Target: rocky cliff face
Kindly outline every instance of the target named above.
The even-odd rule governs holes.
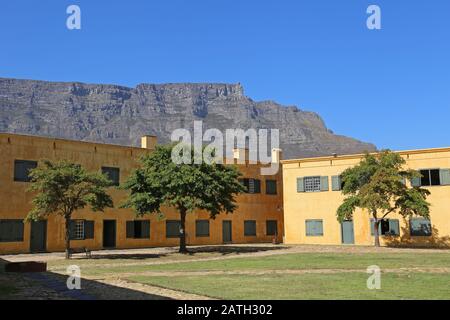
[[[162,143],[168,142],[172,131],[179,128],[192,129],[194,120],[203,120],[205,129],[214,128],[222,130],[237,128],[246,129],[275,128],[280,129],[281,146],[284,151],[284,158],[353,153],[375,150],[375,146],[346,137],[334,135],[317,114],[300,110],[295,107],[285,107],[271,101],[255,102],[244,95],[243,88],[238,84],[164,84],[158,85],[142,84],[134,88],[112,85],[104,85],[73,83],[60,83],[0,78],[0,132],[18,133],[99,142],[138,146],[141,136],[146,134],[157,135]]]

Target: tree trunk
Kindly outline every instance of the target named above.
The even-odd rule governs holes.
[[[375,243],[375,247],[380,247],[381,245],[380,246],[379,229],[379,221],[376,213],[373,214],[374,218],[374,233]]]
[[[66,230],[65,235],[65,256],[66,260],[70,259],[70,216],[66,216],[65,219],[65,226]]]
[[[180,245],[179,252],[183,254],[189,253],[188,252],[186,245],[186,228],[185,230],[186,216],[187,210],[183,208],[181,209],[180,210]]]

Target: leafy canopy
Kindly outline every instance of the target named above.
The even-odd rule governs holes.
[[[202,160],[201,164],[177,164],[172,161],[172,145],[167,146],[158,146],[152,154],[145,156],[141,159],[142,166],[133,173],[121,188],[131,191],[128,200],[121,206],[125,208],[133,208],[138,216],[150,213],[161,213],[161,206],[171,206],[182,212],[191,212],[197,209],[208,211],[212,218],[221,213],[231,213],[236,209],[235,196],[245,191],[244,187],[238,180],[240,174],[236,166],[227,166],[220,164],[206,164]],[[192,149],[190,154],[193,158],[199,156]]]
[[[422,176],[417,170],[404,170],[403,168],[406,162],[401,156],[388,150],[385,150],[376,155],[370,154],[366,154],[363,160],[356,166],[345,170],[342,175],[343,189],[343,194],[348,196],[347,197],[337,211],[337,217],[340,222],[352,219],[354,211],[358,208],[367,209],[377,220],[381,215],[381,219],[385,218],[391,213],[397,211],[404,217],[416,215],[429,219],[429,203],[425,200],[430,193],[428,190],[418,187],[408,188],[405,181]]]
[[[27,220],[39,220],[51,214],[58,214],[67,218],[75,211],[89,205],[94,212],[102,211],[107,207],[113,207],[113,202],[110,196],[106,192],[105,188],[111,186],[111,183],[106,176],[99,173],[89,173],[82,166],[65,161],[55,162],[44,160],[40,166],[30,172],[31,184],[29,191],[37,193],[32,202],[33,206],[32,210],[28,215]]]

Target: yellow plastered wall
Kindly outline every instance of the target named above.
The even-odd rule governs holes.
[[[31,208],[31,202],[33,195],[26,191],[30,183],[14,182],[14,160],[40,161],[44,159],[53,160],[67,160],[80,164],[90,171],[100,171],[103,166],[120,168],[120,179],[122,183],[139,164],[138,159],[150,150],[138,148],[55,139],[9,134],[0,134],[0,219],[24,219]],[[232,220],[232,243],[263,243],[272,241],[274,237],[266,235],[266,220],[277,220],[278,240],[282,241],[283,226],[282,197],[282,177],[281,168],[276,176],[264,177],[260,175],[260,165],[243,164],[238,166],[244,177],[260,179],[262,192],[254,195],[241,195],[237,197],[238,208],[233,215],[222,214],[210,222],[210,237],[196,237],[195,228],[195,220],[209,220],[209,215],[201,211],[188,214],[186,225],[187,243],[191,245],[199,245],[222,244],[222,220]],[[78,241],[72,240],[71,247],[76,248],[86,247],[93,250],[103,249],[103,221],[108,220],[116,220],[116,249],[166,246],[177,246],[180,239],[166,238],[166,220],[179,220],[179,214],[171,208],[163,208],[165,219],[161,220],[151,214],[137,220],[132,210],[118,208],[128,193],[110,187],[109,191],[114,201],[115,209],[106,209],[104,213],[94,213],[88,208],[76,212],[72,218],[94,221],[94,239]],[[50,216],[47,221],[47,252],[64,251],[64,220],[58,216]],[[25,223],[23,241],[10,243],[0,242],[0,254],[25,253],[30,251],[30,224]],[[126,239],[126,221],[150,220],[150,239]],[[257,237],[244,237],[244,220],[256,220]],[[277,180],[278,195],[265,195],[265,179]]]
[[[341,226],[336,217],[337,208],[342,204],[344,197],[340,191],[332,191],[332,176],[340,175],[345,169],[357,165],[362,155],[352,156],[326,157],[283,161],[283,182],[284,204],[285,244],[316,244],[337,245],[342,244],[342,235]],[[432,193],[428,200],[431,204],[431,221],[433,228],[433,237],[410,237],[409,221],[394,212],[388,218],[400,220],[400,237],[381,237],[382,244],[390,246],[450,246],[450,186],[434,186],[427,189]],[[450,148],[399,152],[406,161],[407,167],[418,170],[423,169],[450,169]],[[354,215],[354,236],[356,245],[374,245],[374,239],[370,230],[370,217],[368,213],[358,209]],[[309,176],[329,176],[329,191],[310,193],[297,193],[297,178]],[[309,218],[323,220],[324,236],[306,236],[306,222]]]

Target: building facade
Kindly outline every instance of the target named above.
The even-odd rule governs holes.
[[[29,185],[28,170],[36,167],[40,161],[47,159],[52,161],[67,160],[81,165],[90,171],[100,171],[106,173],[116,185],[126,180],[133,170],[139,166],[139,157],[154,150],[156,143],[156,137],[143,137],[141,148],[130,147],[9,134],[0,134],[0,162],[2,168],[0,174],[0,254],[63,251],[65,230],[63,217],[53,215],[44,221],[25,223],[23,221],[31,209],[32,194],[27,191]],[[198,211],[188,214],[186,224],[187,245],[207,245],[229,243],[262,243],[282,240],[283,225],[282,196],[282,178],[281,169],[276,176],[261,176],[261,165],[247,162],[237,166],[243,175],[243,183],[248,187],[248,193],[237,196],[238,208],[234,214],[228,215],[222,214],[212,221],[208,213]],[[120,204],[125,200],[127,193],[112,186],[108,191],[113,198],[115,208],[106,209],[104,213],[95,213],[86,208],[75,213],[71,224],[71,248],[87,248],[91,250],[98,250],[106,248],[140,248],[164,246],[177,246],[179,242],[179,214],[171,208],[165,208],[163,218],[152,215],[137,219],[133,211],[129,209],[119,209]],[[279,151],[275,150],[274,158],[279,158]],[[241,151],[236,151],[239,158]]]
[[[340,174],[346,169],[358,164],[364,155],[348,155],[282,161],[283,177],[285,240],[285,244],[312,244],[335,245],[345,244],[374,245],[373,222],[368,212],[356,210],[353,221],[347,221],[342,224],[338,222],[336,214],[338,208],[342,203],[344,199],[341,188]],[[406,219],[395,213],[388,216],[386,220],[381,223],[381,239],[382,245],[389,246],[430,246],[449,247],[450,240],[450,148],[434,149],[398,152],[406,161],[406,167],[421,171],[424,178],[406,182],[409,186],[413,185],[427,188],[431,193],[427,201],[431,203],[431,211],[430,220],[418,218]]]

